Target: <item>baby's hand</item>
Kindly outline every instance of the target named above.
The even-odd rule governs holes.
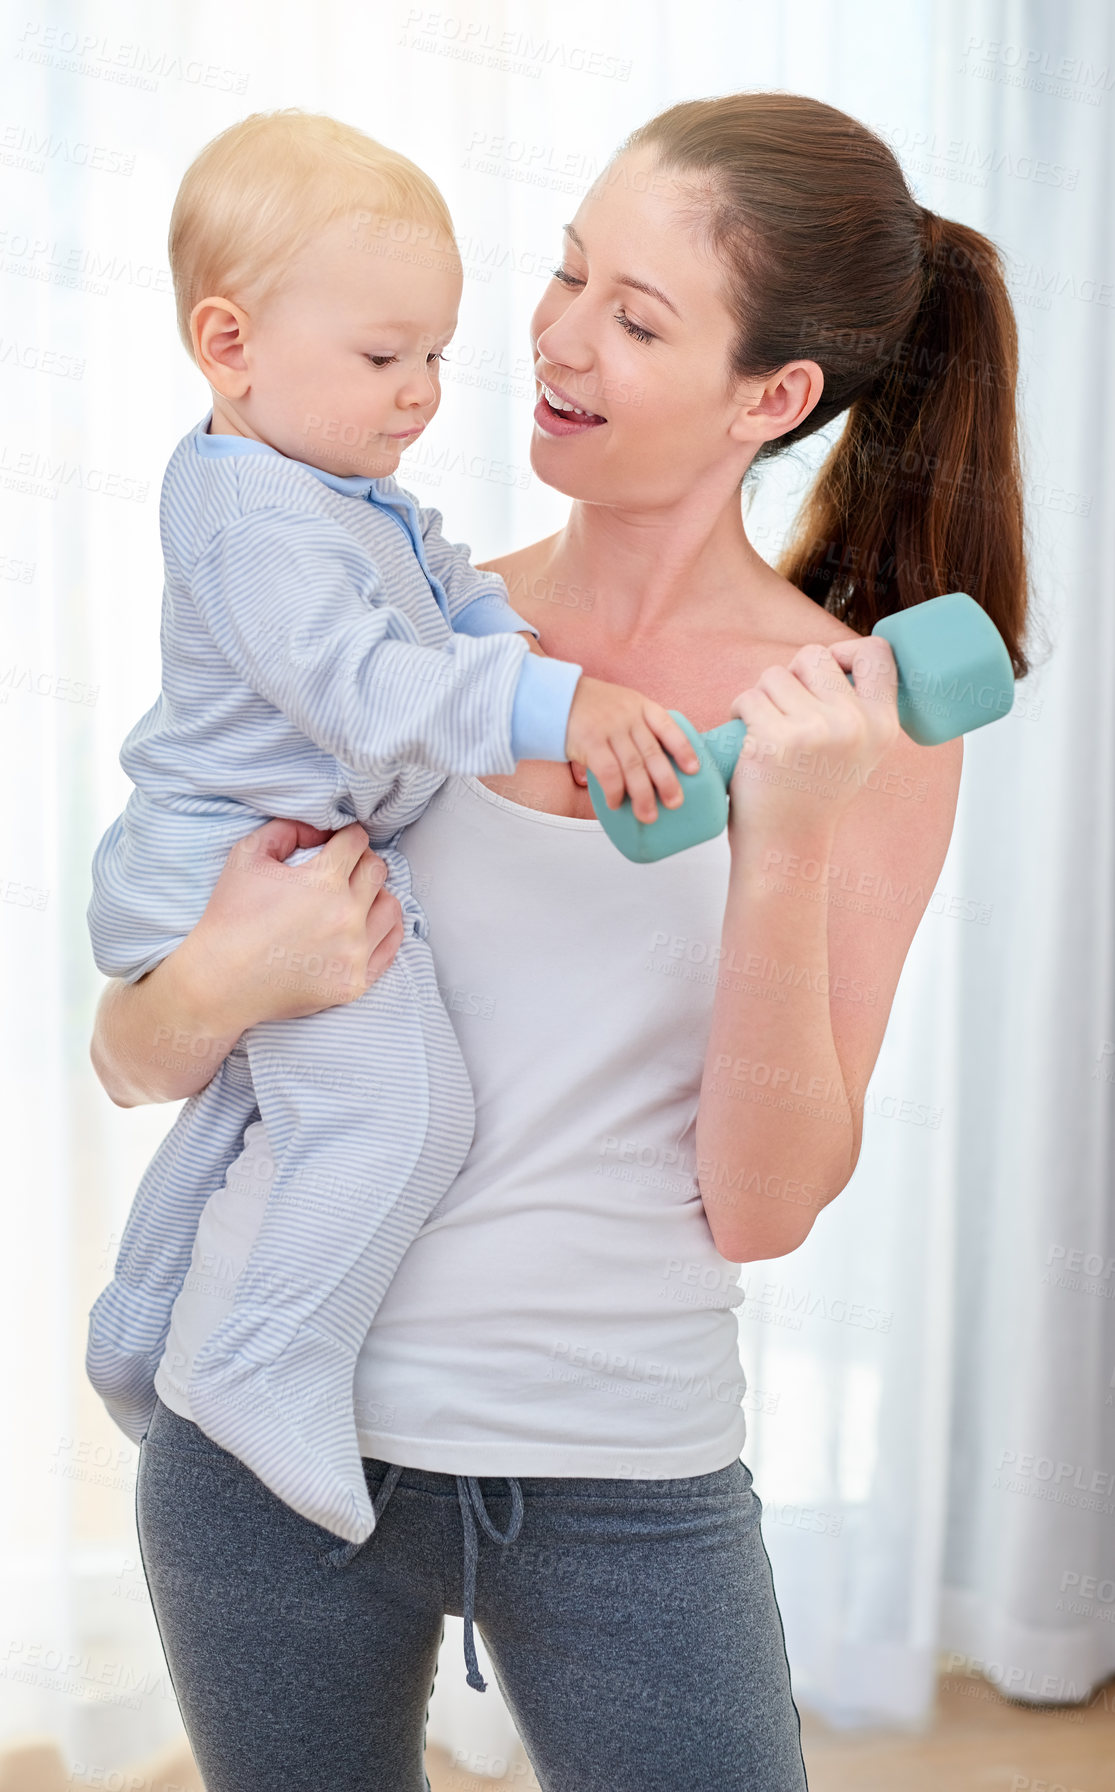
[[[667,808],[676,808],[684,799],[669,753],[685,773],[695,773],[700,763],[688,738],[665,708],[630,688],[582,675],[576,687],[568,721],[565,748],[568,759],[584,762],[599,781],[610,809],[618,808],[628,794],[637,820],[651,823],[656,817],[655,788]]]

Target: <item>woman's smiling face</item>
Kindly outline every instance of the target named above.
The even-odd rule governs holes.
[[[646,148],[622,156],[607,169],[582,202],[566,231],[563,258],[532,318],[531,335],[538,395],[531,449],[533,469],[545,483],[575,498],[616,506],[650,510],[677,502],[716,469],[723,469],[727,484],[738,481],[767,430],[759,428],[752,443],[740,438],[741,400],[729,376],[729,355],[738,330],[724,298],[725,269],[692,227],[694,184],[659,166],[653,150]],[[559,408],[573,404],[588,416]]]

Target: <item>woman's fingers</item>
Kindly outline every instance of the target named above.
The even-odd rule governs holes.
[[[829,651],[843,672],[852,672],[855,696],[867,703],[877,703],[884,707],[897,704],[897,667],[890,643],[883,637],[870,636],[835,643]]]
[[[867,725],[872,733],[878,723],[884,733],[891,731],[891,719],[896,716],[897,673],[889,643],[878,637],[865,637],[824,646],[815,644],[800,648],[788,665],[773,665],[762,670],[750,694],[763,694],[769,703],[768,719],[791,724],[804,736],[823,735],[836,739]]]
[[[367,845],[353,866],[348,878],[349,888],[355,900],[362,905],[365,913],[369,912],[385,885],[387,868],[383,859]]]
[[[765,668],[756,681],[756,688],[766,693],[778,710],[787,717],[804,716],[813,711],[815,702],[838,705],[848,698],[852,689],[844,672],[827,649],[816,645],[799,650],[788,666],[774,665]]]
[[[364,916],[364,930],[369,953],[388,934],[393,927],[402,922],[403,912],[397,897],[380,885],[374,893]]]
[[[263,856],[280,863],[298,849],[322,845],[331,838],[328,832],[301,821],[288,818],[274,818],[244,838],[233,850],[251,856]]]
[[[898,735],[897,674],[889,643],[880,637],[855,637],[826,646],[814,643],[798,650],[789,664],[766,667],[753,685],[735,698],[731,710],[747,727],[731,789],[730,832],[740,842],[754,836],[754,828],[829,825],[853,800]]]
[[[858,701],[886,706],[895,702],[897,691],[897,671],[891,646],[884,638],[871,636],[835,642],[826,647],[812,646],[800,649],[787,668],[769,668],[770,672],[789,673],[795,676],[801,690],[807,691],[823,704],[854,709]]]
[[[381,868],[378,874],[381,882],[386,873],[385,862],[371,851],[366,830],[362,824],[354,822],[334,833],[323,848],[317,860],[318,868],[323,875],[351,880],[353,873],[366,856],[375,861],[375,865]],[[367,874],[366,869],[361,873],[362,877]]]
[[[738,765],[762,757],[769,757],[774,750],[773,742],[784,715],[768,692],[757,687],[751,687],[738,695],[731,705],[732,714],[742,720],[746,728]]]
[[[405,936],[405,926],[401,910],[395,898],[385,892],[373,905],[368,917],[369,942],[371,947],[368,958],[366,977],[370,985],[390,966]],[[381,932],[377,909],[389,921],[385,931]],[[383,903],[393,904],[396,912],[392,918],[388,910],[380,910]]]

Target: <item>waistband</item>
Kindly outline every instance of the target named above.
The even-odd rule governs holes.
[[[519,1534],[523,1518],[524,1502],[519,1480],[515,1478],[494,1477],[507,1480],[512,1500],[512,1513],[506,1532],[500,1532],[493,1524],[487,1510],[477,1477],[457,1475],[455,1479],[457,1496],[462,1518],[463,1538],[463,1603],[464,1649],[467,1684],[479,1692],[487,1691],[487,1684],[480,1671],[475,1646],[474,1626],[475,1588],[478,1547],[475,1518],[479,1519],[488,1537],[502,1545],[512,1543]],[[390,1464],[373,1503],[373,1515],[376,1526],[403,1472],[401,1465]],[[347,1566],[375,1535],[375,1528],[363,1543],[344,1544],[326,1552],[326,1561],[338,1568]],[[443,1491],[446,1476],[424,1475],[431,1485],[426,1491]],[[414,1484],[412,1477],[423,1478],[423,1471],[407,1471],[409,1486]]]
[[[364,1459],[375,1470],[386,1471],[372,1505],[375,1526],[399,1481],[409,1490],[450,1498],[454,1484],[461,1515],[463,1535],[463,1595],[464,1651],[467,1683],[477,1691],[486,1691],[487,1684],[479,1670],[474,1633],[475,1589],[478,1547],[475,1519],[479,1520],[488,1537],[504,1547],[516,1541],[522,1525],[525,1497],[541,1500],[552,1498],[599,1499],[613,1504],[618,1497],[673,1500],[706,1497],[712,1502],[723,1498],[734,1488],[739,1458],[718,1470],[685,1477],[613,1480],[596,1477],[562,1477],[451,1476],[445,1472],[407,1468],[375,1458]],[[491,1521],[479,1481],[505,1482],[510,1492],[512,1508],[507,1530],[501,1533]],[[375,1537],[375,1527],[363,1543],[340,1544],[324,1553],[327,1564],[339,1568],[347,1566]]]

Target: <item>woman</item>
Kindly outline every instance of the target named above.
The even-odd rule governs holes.
[[[701,1785],[780,1792],[806,1784],[782,1632],[746,1466],[732,1265],[791,1252],[853,1175],[865,1097],[907,950],[942,866],[955,813],[962,744],[920,749],[898,731],[890,647],[865,635],[877,618],[945,590],[965,588],[991,613],[1022,676],[1025,585],[1014,411],[1016,332],[994,249],[985,239],[916,205],[888,148],[849,117],[808,98],[755,94],[676,106],[635,134],[580,206],[531,328],[539,395],[531,455],[538,476],[574,500],[562,532],[493,563],[547,651],[677,708],[703,730],[737,714],[747,725],[726,835],[648,867],[616,854],[593,815],[578,767],[523,762],[512,776],[451,779],[403,840],[477,1101],[477,1133],[462,1173],[409,1249],[368,1334],[353,1387],[363,1456],[379,1522],[367,1545],[346,1547],[284,1506],[191,1422],[181,1391],[251,1238],[269,1168],[261,1127],[206,1210],[159,1374],[160,1401],[141,1449],[137,1515],[146,1572],[183,1718],[210,1789],[422,1788],[423,1721],[446,1610],[463,1613],[470,1682],[481,1687],[470,1630],[473,1609],[541,1785],[556,1792],[649,1792]],[[231,862],[196,933],[141,984],[106,991],[93,1053],[106,1088],[122,1103],[194,1093],[248,1023],[313,1009],[313,989],[274,989],[263,968],[272,941],[358,965],[357,991],[391,962],[401,922],[358,828],[344,829],[321,851],[312,888],[280,860],[322,837],[277,821],[257,837],[275,877],[249,877]],[[818,481],[781,576],[747,542],[738,492],[748,468],[848,410],[847,424]],[[178,1033],[190,1052],[169,1062],[153,1042]]]

